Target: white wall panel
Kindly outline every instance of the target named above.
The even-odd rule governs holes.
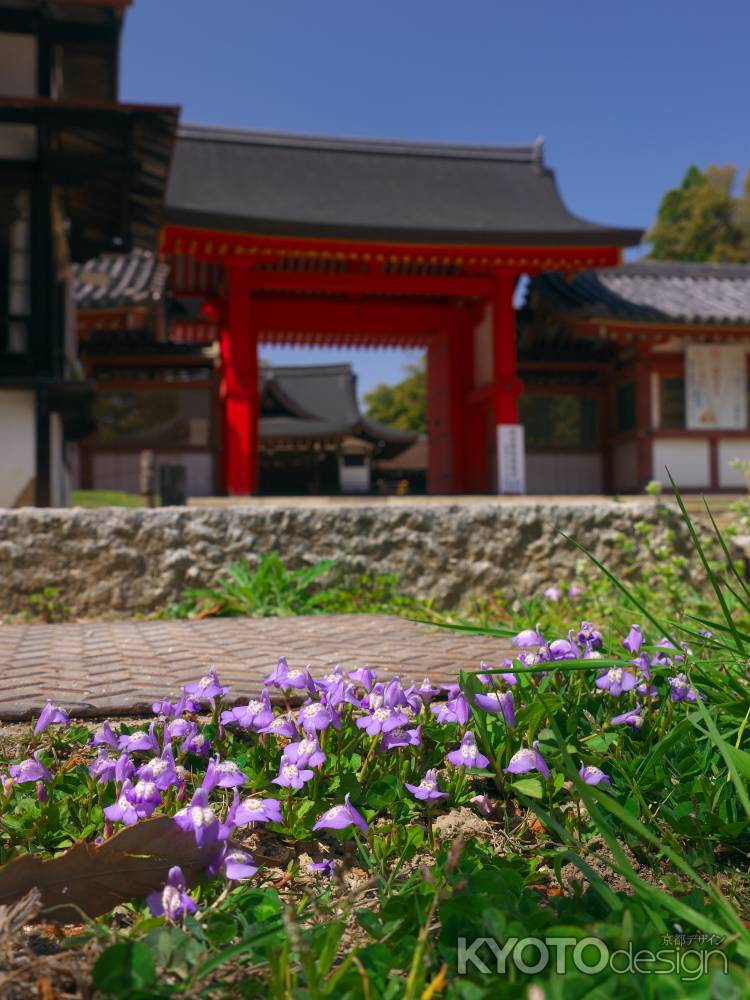
[[[669,481],[666,470],[668,468],[678,488],[710,488],[710,462],[709,445],[707,440],[694,440],[683,438],[660,438],[653,441],[653,465],[652,478],[668,487]]]
[[[732,468],[730,464],[735,458],[750,462],[750,440],[732,439],[720,440],[718,444],[718,470],[719,486],[723,488],[737,487],[742,489],[747,484],[741,469]]]
[[[15,504],[36,474],[35,395],[33,391],[13,390],[1,390],[0,395],[0,507],[9,507]]]

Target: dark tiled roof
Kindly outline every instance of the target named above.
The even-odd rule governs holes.
[[[396,455],[417,440],[419,435],[386,427],[370,420],[360,412],[356,396],[356,378],[349,364],[334,365],[277,367],[264,364],[260,368],[261,386],[261,404],[260,437],[267,439],[319,439],[353,436],[363,437],[375,443],[381,454]]]
[[[327,138],[182,125],[178,132],[167,195],[167,221],[177,224],[201,226],[260,234],[480,244],[553,245],[631,245],[639,242],[641,230],[601,226],[577,218],[568,211],[560,198],[553,172],[544,166],[541,143],[509,148]]]
[[[750,325],[750,265],[661,262],[654,261],[630,264],[580,273],[569,282],[558,273],[547,273],[531,280],[527,298],[532,307],[541,301],[546,302],[555,312],[577,318],[607,318],[659,323]]]
[[[103,254],[82,264],[74,265],[75,288],[74,293],[76,306],[78,310],[125,308],[156,303],[164,297],[169,268],[158,260],[158,256],[146,251],[134,251],[127,254]]]

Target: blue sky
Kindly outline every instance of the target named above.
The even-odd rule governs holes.
[[[742,177],[750,165],[750,113],[748,109],[747,40],[750,35],[750,5],[744,0],[656,0],[619,3],[579,0],[563,4],[546,0],[384,0],[374,4],[336,0],[136,0],[127,15],[121,62],[122,100],[180,104],[182,121],[327,134],[486,143],[525,143],[544,135],[546,160],[555,171],[565,201],[573,212],[594,221],[647,227],[652,222],[661,194],[679,181],[690,164],[733,163]],[[352,359],[363,391],[379,380],[397,380],[401,364],[415,352],[331,352],[276,349],[263,351],[271,360],[308,363]]]

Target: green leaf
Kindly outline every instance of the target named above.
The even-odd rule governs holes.
[[[512,782],[513,789],[519,793],[538,800],[544,799],[544,787],[541,780],[536,778],[526,778]]]
[[[156,972],[151,955],[145,944],[137,941],[120,941],[107,949],[100,955],[94,967],[92,979],[94,987],[106,995],[122,998],[128,997],[137,991],[145,991],[157,984]]]

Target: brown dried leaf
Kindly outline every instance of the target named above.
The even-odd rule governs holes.
[[[100,916],[122,903],[141,898],[163,886],[170,868],[179,864],[189,885],[197,880],[206,864],[218,851],[217,845],[197,847],[193,833],[181,831],[171,817],[161,816],[127,827],[100,845],[84,842],[78,843],[57,858],[45,860],[34,854],[21,855],[0,869],[0,905],[11,905],[37,886],[40,891],[43,908],[62,907],[45,914],[45,918],[61,923],[81,922],[81,911],[90,917]]]

